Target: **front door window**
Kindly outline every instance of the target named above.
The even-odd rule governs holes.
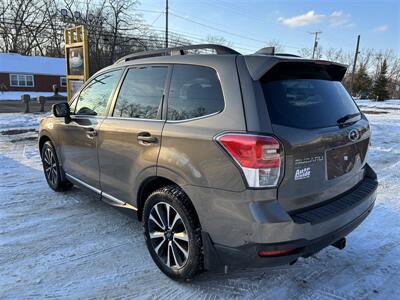
[[[75,114],[78,115],[105,116],[107,112],[107,105],[111,95],[122,73],[122,70],[116,70],[110,72],[104,73],[92,79],[85,87],[80,93],[77,104],[75,110]]]

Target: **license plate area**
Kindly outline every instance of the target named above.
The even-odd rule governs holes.
[[[363,164],[368,147],[369,139],[367,139],[357,143],[337,148],[327,151],[326,155],[327,159],[327,176],[328,180],[336,178],[350,172],[355,168],[360,168]]]

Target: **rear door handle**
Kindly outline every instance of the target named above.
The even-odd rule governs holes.
[[[92,139],[97,136],[97,131],[93,128],[88,128],[86,132],[86,136],[91,139]]]
[[[142,132],[138,134],[137,139],[141,144],[146,144],[157,143],[158,139],[150,134],[149,132]]]

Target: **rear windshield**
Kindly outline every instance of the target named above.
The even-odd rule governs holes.
[[[337,120],[347,115],[360,113],[353,100],[340,82],[322,79],[288,79],[284,80],[262,81],[263,90],[272,123],[292,127],[308,129],[326,127],[338,125]]]

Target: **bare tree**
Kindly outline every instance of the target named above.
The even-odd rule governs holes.
[[[110,34],[111,32],[110,41],[110,63],[115,62],[116,48],[119,41],[122,28],[128,28],[132,26],[132,22],[131,18],[128,13],[129,9],[135,4],[135,0],[108,0],[108,6],[109,18],[106,18],[106,21],[110,28]],[[134,28],[131,29],[134,30]]]
[[[269,47],[274,47],[276,53],[283,53],[285,52],[285,48],[283,44],[278,40],[277,39],[274,39],[270,40],[265,44]]]
[[[17,0],[13,1],[9,0],[4,0],[0,8],[1,12],[0,36],[2,43],[0,43],[2,50],[12,52],[16,52],[24,54],[31,54],[33,50],[37,50],[42,56],[44,53],[43,45],[45,42],[45,37],[41,34],[46,30],[47,22],[43,15],[44,2],[41,1],[37,2],[33,0]]]
[[[98,0],[94,2],[90,0],[1,0],[0,5],[0,52],[14,52],[26,55],[40,55],[64,57],[64,29],[68,27],[83,24],[88,29],[90,65],[90,74],[112,63],[117,59],[130,53],[164,47],[164,32],[159,31],[146,24],[137,9],[140,0]],[[388,91],[392,97],[400,97],[400,58],[394,50],[360,49],[356,70],[363,69],[371,79],[375,80],[383,63],[386,59],[387,65]],[[320,45],[316,51],[315,59],[325,59],[351,65],[354,55],[353,51],[345,51],[340,48],[332,48],[323,49]],[[172,47],[191,44],[197,42],[174,32],[169,33],[169,43]],[[225,45],[230,47],[234,44],[222,36],[208,35],[203,41]],[[285,47],[279,40],[274,39],[267,42],[267,46],[274,46],[276,52],[285,52]],[[312,48],[302,48],[298,52],[302,57],[311,58],[312,54]],[[343,83],[348,87],[351,75],[348,71],[344,78]],[[60,12],[63,7],[68,11],[69,18],[63,19]],[[81,12],[81,16],[77,18],[73,16],[75,11]]]
[[[307,58],[312,58],[313,49],[309,48],[302,48],[298,50],[298,54],[302,57]],[[322,46],[318,46],[316,49],[314,56],[314,59],[322,59],[323,57],[323,50]]]
[[[216,44],[223,45],[227,47],[233,47],[233,43],[222,36],[213,35],[209,34],[208,36],[207,34],[206,40],[205,38],[206,43],[212,44]]]

